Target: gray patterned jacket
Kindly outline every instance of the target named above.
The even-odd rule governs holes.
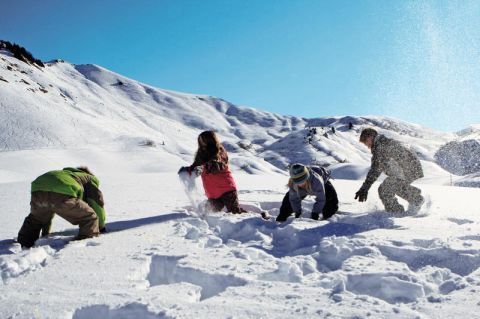
[[[420,161],[414,152],[397,141],[386,137],[383,135],[379,135],[375,138],[372,152],[371,167],[361,188],[368,190],[380,175],[382,172],[391,177],[395,177],[406,181],[410,183],[415,180],[423,177],[423,170]]]

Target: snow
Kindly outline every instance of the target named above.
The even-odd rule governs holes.
[[[311,119],[287,117],[233,105],[221,99],[160,90],[126,78],[95,65],[76,66],[58,61],[41,70],[19,62],[7,54],[0,53],[0,75],[9,82],[0,81],[0,149],[0,206],[2,221],[0,232],[0,312],[4,318],[198,318],[477,318],[480,301],[480,245],[478,208],[474,204],[480,195],[480,188],[446,186],[478,179],[478,173],[462,177],[449,174],[435,163],[434,155],[440,146],[460,137],[456,134],[438,132],[412,124],[383,117],[342,117]],[[57,216],[54,220],[52,236],[38,240],[31,250],[22,250],[14,239],[29,209],[30,182],[44,171],[87,164],[99,178],[106,203],[108,233],[92,239],[73,241],[78,229]],[[397,216],[385,213],[377,194],[378,182],[373,185],[366,203],[355,202],[354,197],[368,170],[370,154],[358,141],[359,129],[368,125],[411,146],[421,155],[426,177],[416,183],[427,199],[419,214]],[[229,152],[242,206],[251,212],[244,214],[208,213],[198,208],[204,198],[199,180],[188,197],[177,173],[179,167],[191,163],[200,130],[217,128]],[[287,177],[283,166],[292,161],[331,163],[333,182],[339,196],[340,212],[327,221],[313,221],[308,216],[314,200],[305,200],[305,212],[300,219],[289,218],[284,224],[274,222],[286,190]],[[303,141],[312,126],[319,128],[310,144]],[[263,210],[273,217],[268,221],[259,216]],[[334,134],[327,126],[337,127]],[[48,94],[38,90],[44,86]]]
[[[134,152],[118,151],[104,158],[95,151],[42,150],[43,156],[65,164],[89,163],[101,180],[106,200],[109,233],[93,239],[75,242],[76,227],[55,217],[52,236],[38,241],[35,248],[23,252],[13,240],[28,210],[30,180],[39,173],[58,164],[39,161],[35,151],[4,152],[0,154],[1,167],[13,167],[17,161],[25,165],[25,179],[0,183],[3,223],[1,231],[0,267],[3,283],[0,287],[0,308],[7,317],[28,318],[35,316],[44,318],[185,317],[260,317],[285,318],[295,316],[345,318],[359,317],[430,318],[465,316],[475,317],[480,283],[480,238],[478,234],[479,214],[471,202],[480,195],[480,189],[419,184],[429,201],[418,215],[401,217],[384,213],[374,185],[367,203],[356,203],[352,197],[362,181],[337,179],[333,181],[340,197],[340,212],[329,221],[315,221],[308,219],[313,200],[307,200],[305,217],[280,224],[259,218],[258,210],[264,210],[276,217],[286,189],[286,177],[281,174],[249,174],[239,169],[234,170],[242,205],[258,208],[257,212],[240,215],[210,213],[204,216],[194,211],[173,168],[160,171],[140,160],[155,156],[158,162],[169,163],[168,154],[136,146],[141,153],[132,159]],[[202,189],[197,189],[196,198],[201,198]]]
[[[469,175],[464,176],[461,178],[457,180],[456,179],[455,185],[459,186],[468,187],[480,187],[480,172],[476,172]]]

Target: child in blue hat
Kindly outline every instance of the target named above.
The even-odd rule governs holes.
[[[283,222],[294,212],[296,218],[300,217],[302,213],[302,207],[301,202],[305,197],[310,195],[315,197],[315,202],[312,209],[311,218],[317,221],[322,213],[323,219],[328,219],[338,211],[338,198],[335,189],[330,181],[330,172],[323,167],[311,166],[306,166],[297,163],[292,165],[289,170],[290,176],[288,184],[289,190],[283,199],[279,214],[275,221]]]

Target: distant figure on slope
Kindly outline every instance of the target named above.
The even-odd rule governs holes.
[[[208,199],[208,208],[217,212],[226,207],[227,211],[236,214],[246,212],[239,205],[236,184],[234,180],[228,164],[228,156],[226,151],[220,142],[214,131],[204,131],[198,137],[198,149],[193,164],[188,167],[182,167],[179,172],[187,171],[191,174],[195,167],[202,166],[202,171],[201,176],[205,193]]]
[[[388,176],[378,188],[378,192],[386,211],[396,213],[405,213],[404,207],[399,204],[395,196],[397,195],[409,202],[409,212],[418,212],[424,201],[424,199],[421,194],[421,190],[411,185],[412,182],[424,176],[421,164],[417,156],[399,142],[379,134],[373,128],[368,128],[361,131],[360,142],[366,145],[372,151],[371,167],[365,180],[362,186],[356,193],[355,198],[361,202],[366,201],[369,189],[382,172]]]
[[[79,232],[76,238],[78,240],[98,236],[99,232],[105,232],[105,217],[104,202],[102,193],[99,189],[99,181],[97,177],[93,175],[87,167],[80,167],[76,168],[65,168],[61,170],[47,172],[34,180],[31,185],[31,207],[30,214],[26,217],[18,235],[18,242],[24,247],[31,248],[42,232],[42,236],[49,235],[52,221],[55,214],[59,215],[74,225],[79,225]]]
[[[349,127],[348,125],[349,130],[352,130],[353,128],[353,123],[351,122],[349,122]]]
[[[307,195],[315,196],[315,203],[312,210],[311,218],[315,220],[319,219],[321,213],[324,219],[328,219],[338,211],[338,199],[336,191],[330,181],[330,172],[322,167],[314,166],[305,166],[301,164],[293,164],[289,169],[290,177],[288,184],[289,190],[283,199],[279,214],[276,221],[281,222],[285,221],[294,212],[297,219],[302,213],[302,207],[301,202]]]

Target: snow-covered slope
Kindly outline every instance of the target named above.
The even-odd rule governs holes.
[[[480,140],[480,124],[474,124],[472,125],[471,125],[467,128],[458,132],[457,133],[457,134],[461,140],[469,140],[473,139]]]
[[[129,149],[143,145],[156,146],[157,152],[166,152],[178,159],[178,164],[191,161],[196,145],[196,136],[203,130],[216,130],[230,153],[233,167],[252,173],[284,171],[288,163],[297,162],[312,164],[333,165],[347,163],[357,172],[364,172],[370,161],[369,151],[358,142],[359,131],[366,126],[372,127],[411,146],[425,163],[427,169],[425,182],[444,184],[451,180],[450,174],[435,164],[434,154],[440,146],[455,138],[455,134],[443,133],[394,119],[376,116],[364,117],[343,117],[308,119],[279,115],[250,108],[236,106],[224,100],[208,96],[181,93],[158,89],[127,78],[95,65],[75,65],[59,60],[47,63],[45,68],[40,68],[15,59],[8,51],[0,51],[0,149],[6,151],[45,148],[76,149],[94,146],[105,148]],[[346,175],[344,169],[336,175],[351,179],[363,178],[364,174]]]
[[[233,105],[218,98],[172,92],[153,88],[96,66],[53,62],[42,68],[22,63],[3,50],[0,54],[0,176],[0,318],[69,318],[82,319],[129,318],[474,318],[478,317],[480,277],[480,219],[476,203],[480,194],[478,189],[433,185],[478,180],[478,174],[461,178],[450,175],[435,163],[434,154],[440,146],[459,137],[384,117],[346,117],[307,119],[287,117]],[[30,181],[45,171],[84,164],[90,167],[100,179],[106,203],[108,233],[97,238],[74,242],[77,227],[55,217],[51,236],[38,240],[34,249],[22,251],[14,239],[29,209]],[[358,141],[359,130],[371,126],[413,147],[421,157],[427,174],[419,186],[427,201],[418,215],[394,216],[385,213],[377,195],[375,182],[367,203],[354,202],[353,197],[368,169],[371,154]],[[205,129],[217,129],[229,152],[238,186],[240,203],[252,212],[238,216],[221,213],[200,215],[185,194],[176,174],[178,167],[192,161],[198,133]],[[313,202],[306,199],[304,217],[280,224],[259,218],[258,211],[263,210],[276,217],[286,189],[285,164],[292,162],[331,164],[339,199],[339,213],[326,222],[308,219]],[[204,199],[199,187],[192,199]]]
[[[419,186],[429,200],[419,215],[400,218],[385,213],[376,194],[376,183],[367,203],[354,203],[353,195],[360,185],[359,181],[333,180],[340,198],[340,213],[328,221],[313,221],[308,218],[313,200],[306,200],[304,217],[281,224],[263,219],[253,213],[236,216],[222,213],[199,216],[192,208],[176,176],[176,166],[167,153],[159,155],[150,147],[131,152],[102,150],[33,150],[0,153],[0,166],[7,171],[21,167],[23,174],[12,175],[10,181],[0,180],[0,208],[2,219],[0,233],[0,312],[4,318],[84,318],[93,319],[118,318],[335,318],[476,318],[478,311],[480,279],[480,239],[478,235],[479,215],[474,203],[480,195],[479,189],[424,185]],[[108,234],[78,242],[69,242],[78,230],[60,218],[55,218],[51,237],[37,241],[36,248],[23,252],[13,239],[29,209],[29,182],[35,173],[58,167],[63,163],[77,164],[83,161],[96,167],[106,201]],[[240,200],[245,207],[264,209],[275,217],[285,191],[286,177],[279,174],[247,174],[236,171]],[[152,157],[162,162],[153,166]]]

